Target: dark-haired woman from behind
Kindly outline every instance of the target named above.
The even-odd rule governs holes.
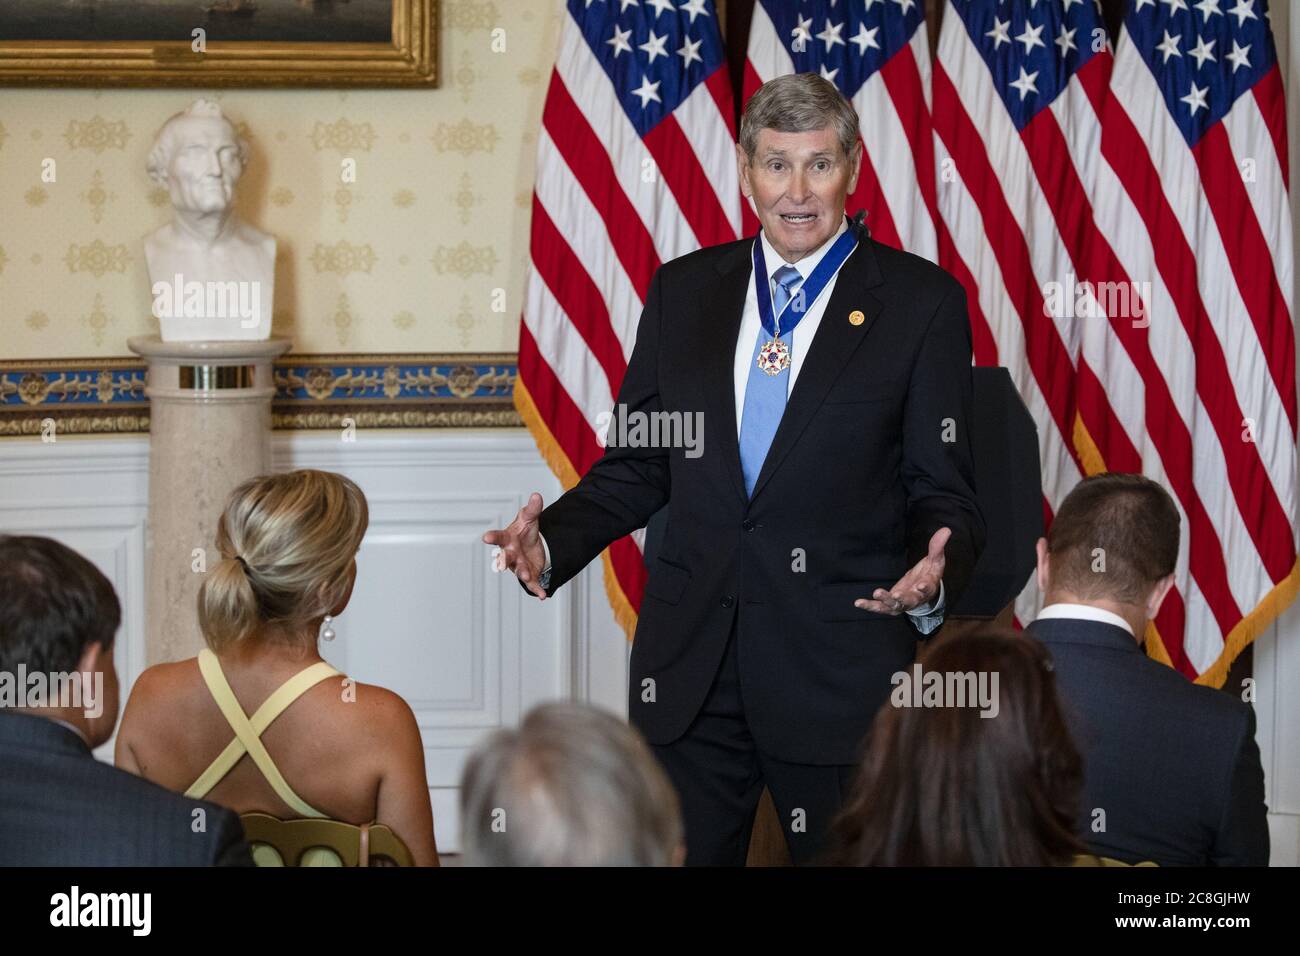
[[[1069,866],[1085,849],[1073,832],[1082,782],[1082,760],[1070,737],[1057,696],[1050,658],[1043,646],[1012,631],[989,631],[973,636],[939,640],[920,657],[922,673],[971,675],[996,691],[994,707],[969,699],[960,707],[951,698],[939,706],[898,706],[890,699],[875,718],[861,771],[832,832],[831,864],[874,866]]]
[[[349,680],[321,659],[318,640],[332,637],[332,621],[349,603],[357,571],[355,559],[368,525],[368,504],[357,485],[343,476],[313,469],[254,478],[234,490],[218,523],[216,543],[222,560],[207,571],[198,599],[199,623],[208,647],[196,658],[149,667],[134,685],[116,741],[116,764],[172,790],[209,799],[241,813],[260,812],[282,819],[330,819],[360,826],[376,822],[388,826],[405,843],[417,865],[438,865],[420,731],[409,705],[389,690]],[[301,865],[341,865],[337,854],[324,847],[309,849]],[[254,845],[254,860],[265,866],[281,862],[274,850]]]

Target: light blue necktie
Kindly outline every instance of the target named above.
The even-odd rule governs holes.
[[[751,358],[743,406],[739,444],[742,469],[747,495],[752,496],[758,476],[785,409],[790,370],[770,376],[757,366],[758,353],[764,343],[770,340],[770,335],[761,325]],[[776,288],[773,306],[774,315],[780,317],[802,280],[799,271],[790,265],[784,265],[775,272]],[[779,339],[790,349],[792,358],[792,331],[784,334]]]

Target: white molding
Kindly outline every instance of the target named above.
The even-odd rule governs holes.
[[[123,620],[114,647],[114,664],[123,683],[123,694],[143,669],[145,660],[144,599],[148,464],[148,436],[134,436],[109,440],[65,438],[46,443],[38,439],[0,441],[0,531],[45,535],[56,538],[90,557],[113,583],[122,608]],[[101,759],[112,760],[112,738],[95,752]]]

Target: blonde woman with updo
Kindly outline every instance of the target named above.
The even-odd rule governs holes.
[[[172,790],[208,799],[240,813],[259,812],[283,819],[327,818],[357,825],[377,822],[389,826],[410,850],[417,865],[438,865],[420,732],[411,709],[401,697],[382,688],[350,681],[321,659],[318,640],[333,638],[332,623],[348,605],[357,573],[355,557],[368,526],[368,505],[358,485],[339,475],[312,469],[254,478],[234,490],[219,521],[216,542],[222,560],[207,571],[198,596],[199,622],[208,647],[196,658],[149,667],[134,685],[116,740],[116,765]],[[311,850],[305,865],[337,864],[338,856],[327,850]]]

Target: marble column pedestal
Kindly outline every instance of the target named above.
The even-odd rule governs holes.
[[[204,646],[197,618],[196,601],[204,570],[220,559],[214,543],[218,520],[229,493],[246,479],[270,471],[271,400],[274,393],[272,361],[290,349],[289,339],[275,338],[261,341],[165,342],[155,335],[131,338],[127,345],[148,363],[146,392],[151,404],[149,495],[146,537],[146,665],[192,657]]]

